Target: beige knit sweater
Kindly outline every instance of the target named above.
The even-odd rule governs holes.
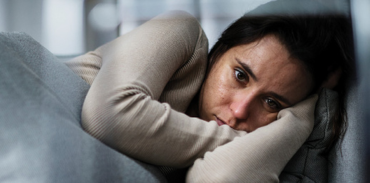
[[[197,118],[190,117],[184,114],[188,107],[190,102],[198,91],[204,78],[207,62],[208,43],[205,34],[195,18],[185,12],[170,12],[154,18],[131,32],[112,41],[93,51],[67,62],[68,66],[91,85],[82,109],[82,121],[83,127],[86,131],[106,144],[124,154],[151,164],[174,167],[184,167],[191,166],[187,175],[187,182],[278,182],[278,177],[285,165],[307,138],[313,127],[313,116],[314,108],[317,97],[315,96],[280,112],[276,121],[249,133],[234,130],[225,125],[219,127],[215,121],[208,122]]]

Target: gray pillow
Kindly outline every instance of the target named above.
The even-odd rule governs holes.
[[[56,58],[51,53],[30,37],[22,33],[0,33],[0,148],[0,182],[56,182],[165,182],[164,178],[156,168],[125,156],[110,148],[83,131],[80,124],[81,107],[89,85]]]
[[[327,89],[325,89],[320,92],[319,98],[316,105],[315,114],[315,123],[313,131],[301,148],[297,152],[293,157],[288,163],[281,174],[279,178],[281,182],[300,182],[304,183],[323,182],[328,182],[328,158],[325,152],[325,149],[329,143],[330,137],[333,133],[331,128],[332,124],[331,120],[334,116],[336,111],[336,106],[338,103],[338,94],[334,91]]]

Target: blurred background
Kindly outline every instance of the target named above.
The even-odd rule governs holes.
[[[183,10],[188,12],[197,17],[205,31],[208,38],[210,47],[214,44],[220,34],[231,22],[252,9],[271,0],[167,0],[0,0],[0,31],[20,31],[25,32],[30,35],[53,53],[60,57],[78,55],[95,48],[131,30],[146,21],[164,12],[171,10]],[[348,9],[348,5],[347,1],[339,0],[318,0],[325,4],[340,10],[344,10]]]

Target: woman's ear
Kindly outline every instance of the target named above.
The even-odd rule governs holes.
[[[343,69],[339,68],[337,69],[328,76],[327,80],[323,82],[322,87],[321,85],[320,89],[325,88],[332,89],[337,85],[342,74],[342,70]]]

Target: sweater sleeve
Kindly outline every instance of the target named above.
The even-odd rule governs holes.
[[[279,175],[287,163],[292,157],[308,137],[313,128],[314,122],[314,111],[317,98],[317,94],[309,98],[290,108],[285,109],[279,112],[278,116],[278,120],[266,126],[260,128],[242,137],[237,137],[232,141],[215,149],[214,151],[206,153],[204,157],[196,160],[194,164],[189,170],[187,176],[187,182],[210,182],[215,183],[220,182],[279,182]]]
[[[207,47],[206,38],[196,19],[185,13],[178,12],[163,15],[149,21],[133,31],[106,44],[94,51],[82,56],[67,64],[73,70],[91,84],[82,109],[82,125],[86,131],[106,144],[124,154],[151,164],[174,167],[185,167],[193,165],[188,174],[188,181],[231,182],[226,180],[241,180],[246,177],[251,180],[275,180],[283,167],[307,137],[310,131],[310,119],[312,103],[281,111],[279,120],[249,134],[245,132],[233,130],[228,125],[218,126],[215,121],[208,122],[183,114],[202,83],[206,68]]]
[[[208,122],[195,118],[191,118],[181,112],[185,111],[192,99],[199,89],[204,78],[207,62],[208,43],[203,31],[195,18],[183,12],[176,12],[162,15],[151,20],[131,32],[104,45],[93,52],[79,58],[86,61],[95,60],[81,68],[73,66],[75,62],[70,62],[69,66],[81,71],[81,75],[86,81],[91,82],[91,87],[86,97],[82,111],[82,126],[89,133],[111,147],[129,156],[152,164],[175,167],[187,167],[194,163],[195,159],[202,157],[204,153],[247,133],[234,130],[228,127],[220,127],[214,122]],[[175,101],[170,105],[162,102]],[[90,76],[96,74],[95,78]],[[90,67],[90,70],[83,68]]]

